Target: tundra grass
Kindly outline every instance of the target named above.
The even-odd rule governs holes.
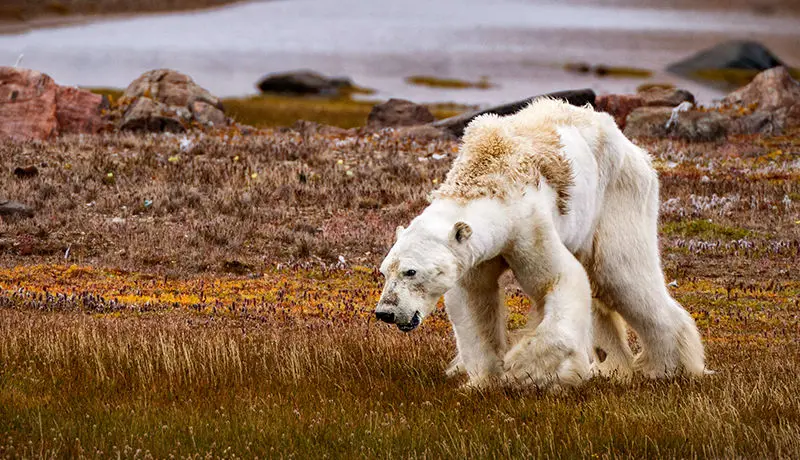
[[[760,72],[759,70],[743,69],[702,69],[691,72],[691,76],[697,79],[715,83],[726,88],[737,89],[751,82]],[[789,73],[796,79],[800,78],[800,69],[796,68],[789,68]]]
[[[662,226],[662,233],[672,235],[679,235],[687,237],[699,237],[709,239],[718,238],[732,240],[742,239],[749,236],[753,233],[746,229],[720,225],[708,220],[685,220],[687,221],[673,222],[669,223]]]
[[[703,334],[713,375],[700,380],[649,381],[638,379],[626,385],[598,378],[578,389],[559,394],[494,390],[477,393],[461,389],[462,379],[446,380],[442,370],[455,351],[452,335],[442,311],[414,333],[407,334],[369,319],[380,288],[375,271],[334,270],[323,273],[299,269],[266,273],[261,279],[221,278],[164,281],[137,274],[72,267],[25,267],[2,272],[0,307],[0,452],[4,456],[145,456],[420,457],[562,456],[567,457],[794,457],[800,450],[800,397],[794,388],[800,367],[800,332],[797,328],[799,283],[727,289],[704,278],[682,284],[674,293],[693,313]],[[515,312],[526,307],[512,302]]]
[[[489,81],[488,77],[483,77],[479,80],[475,82],[452,78],[446,78],[424,75],[414,75],[406,78],[405,80],[408,84],[420,86],[425,86],[433,88],[448,89],[488,89],[494,87]]]
[[[175,135],[112,134],[0,145],[1,195],[31,205],[34,218],[0,222],[0,457],[133,456],[412,457],[796,457],[800,451],[800,399],[795,387],[800,364],[800,280],[796,271],[800,252],[800,162],[795,134],[772,138],[736,137],[723,144],[692,144],[676,141],[646,141],[661,179],[661,245],[668,288],[697,320],[714,374],[698,380],[612,382],[600,378],[561,394],[496,390],[478,393],[461,390],[462,379],[446,380],[442,371],[456,348],[442,307],[419,329],[407,335],[370,317],[383,282],[376,268],[392,242],[394,228],[411,220],[426,204],[427,193],[443,180],[459,144],[448,140],[420,141],[390,132],[363,133],[281,129],[244,132],[233,129]],[[521,328],[530,305],[510,279],[504,281],[511,328]],[[11,173],[18,166],[37,166],[38,175],[17,177]]]

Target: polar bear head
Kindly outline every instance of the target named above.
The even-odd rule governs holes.
[[[456,284],[460,276],[462,255],[467,241],[472,233],[470,226],[463,222],[458,222],[448,228],[426,226],[419,222],[413,222],[409,228],[398,227],[396,233],[397,240],[382,263],[380,269],[385,278],[385,285],[376,310],[377,319],[392,324],[396,324],[401,331],[408,332],[416,328],[435,308],[440,297]]]

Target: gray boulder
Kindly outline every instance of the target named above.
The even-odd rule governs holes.
[[[722,101],[724,105],[742,108],[753,112],[738,118],[734,126],[735,132],[745,134],[753,134],[757,133],[775,135],[782,133],[785,129],[800,125],[800,82],[794,80],[785,67],[778,67],[759,73],[751,83],[731,93]]]
[[[785,67],[781,66],[760,73],[747,85],[731,93],[722,100],[723,104],[745,106],[755,106],[760,110],[772,110],[800,104],[800,83],[793,78]]]
[[[162,103],[146,97],[138,97],[127,109],[123,115],[120,124],[120,130],[143,132],[182,132],[186,130],[184,123],[186,120],[179,115],[174,108]]]
[[[343,78],[333,78],[308,70],[299,70],[290,72],[270,74],[261,79],[257,85],[258,89],[265,93],[291,94],[294,95],[335,95],[341,92],[341,89],[352,88],[353,84],[349,79]]]
[[[669,66],[667,70],[676,74],[689,77],[695,77],[697,71],[710,70],[723,70],[729,69],[763,71],[784,64],[779,59],[760,43],[752,41],[728,41],[697,53],[690,57]]]
[[[189,76],[173,70],[165,69],[159,69],[146,72],[131,83],[123,94],[123,100],[133,101],[124,114],[120,125],[121,129],[142,131],[169,131],[176,132],[185,130],[183,124],[194,121],[207,126],[212,125],[218,127],[227,125],[228,120],[224,113],[224,108],[220,99],[194,82]]]
[[[627,118],[624,133],[627,137],[636,138],[648,137],[655,138],[668,138],[679,139],[694,142],[701,142],[718,141],[726,138],[731,124],[731,118],[718,112],[690,111],[677,112],[673,117],[673,109],[668,107],[642,107],[632,111]]]
[[[22,203],[15,201],[0,199],[0,217],[11,218],[28,218],[33,217],[34,213],[32,208]]]
[[[396,128],[394,131],[394,135],[399,138],[406,139],[411,139],[423,142],[427,142],[437,140],[451,140],[455,137],[448,131],[428,125],[419,125],[417,126],[408,126]]]
[[[372,128],[396,127],[421,125],[433,122],[436,119],[427,107],[407,100],[393,98],[383,103],[375,105],[368,116],[367,127]]]
[[[674,88],[653,87],[640,91],[637,93],[642,99],[644,106],[652,106],[675,107],[684,102],[695,103],[695,98],[693,94],[686,90]]]
[[[168,69],[157,69],[146,72],[133,81],[124,92],[123,97],[131,100],[143,96],[170,106],[181,107],[188,107],[196,101],[202,101],[223,111],[223,106],[219,98],[195,83],[191,77],[176,71]]]

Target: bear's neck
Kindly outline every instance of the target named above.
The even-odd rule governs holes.
[[[436,199],[423,213],[426,218],[437,221],[437,226],[446,238],[453,227],[457,222],[466,222],[472,230],[472,236],[466,241],[462,250],[455,252],[460,264],[465,270],[500,255],[508,246],[513,226],[512,216],[505,204],[498,200],[485,198],[462,203],[449,199]]]

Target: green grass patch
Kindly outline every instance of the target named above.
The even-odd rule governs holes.
[[[381,101],[367,100],[357,100],[350,97],[351,94],[370,94],[373,90],[357,87],[348,90],[347,96],[329,97],[275,95],[260,95],[251,97],[222,99],[226,114],[242,124],[261,128],[270,127],[289,127],[299,120],[304,120],[347,129],[364,126],[372,107]],[[438,120],[457,115],[470,108],[462,105],[441,103],[428,105],[429,109]],[[84,88],[94,93],[106,96],[113,102],[121,98],[125,91],[115,88]]]
[[[432,76],[418,75],[406,77],[405,81],[410,85],[425,86],[434,88],[449,89],[488,89],[494,86],[489,82],[488,77],[482,77],[476,82],[472,82],[464,80],[448,78],[441,78]]]
[[[704,69],[695,71],[691,75],[698,79],[725,84],[731,87],[738,87],[743,86],[751,82],[761,71],[757,70],[743,69]],[[800,69],[790,67],[789,72],[793,78],[800,79]]]
[[[594,67],[594,72],[599,76],[606,76],[628,78],[649,78],[652,74],[651,70],[629,67],[620,67],[599,65]]]
[[[659,89],[670,90],[675,89],[675,85],[671,83],[646,82],[648,83],[643,83],[637,86],[637,93],[648,91],[654,89]]]
[[[698,219],[694,220],[666,223],[662,225],[661,230],[666,235],[708,239],[714,239],[735,240],[754,235],[751,231],[743,228],[735,227],[730,227],[714,223],[707,220]]]
[[[364,101],[345,98],[300,97],[273,95],[261,95],[247,98],[232,98],[223,100],[226,113],[240,123],[260,127],[279,127],[290,126],[300,119],[343,128],[352,128],[364,126],[371,109],[379,101]],[[456,115],[462,112],[463,108],[450,105],[434,105],[429,107],[436,118],[441,119]]]
[[[102,87],[98,88],[82,88],[96,94],[102,95],[107,97],[110,102],[116,101],[120,99],[124,93],[124,90],[116,88],[109,88]]]
[[[631,78],[649,78],[653,73],[649,70],[631,67],[611,66],[601,64],[593,65],[583,62],[576,62],[574,63],[568,63],[564,64],[563,69],[569,72],[587,74],[592,73],[600,77],[610,76],[614,77]]]

